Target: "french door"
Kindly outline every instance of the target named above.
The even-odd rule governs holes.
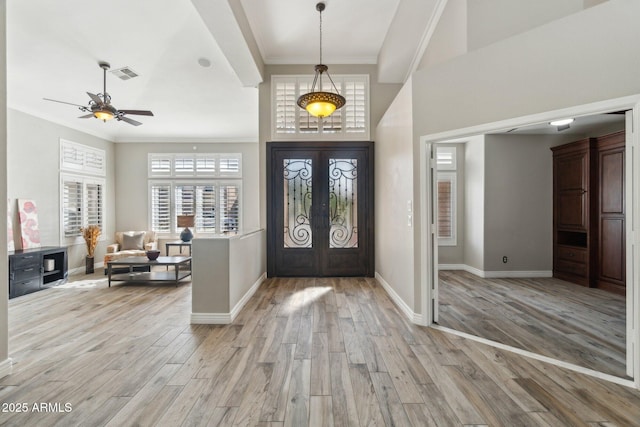
[[[268,143],[267,162],[268,175],[267,208],[268,231],[267,238],[267,268],[269,276],[373,276],[374,271],[373,252],[373,142],[348,143],[344,142],[302,143]]]

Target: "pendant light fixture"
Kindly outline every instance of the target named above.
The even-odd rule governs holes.
[[[313,82],[312,87],[310,92],[299,97],[297,101],[298,106],[304,109],[313,116],[321,118],[330,116],[335,110],[340,108],[345,105],[346,99],[340,95],[332,79],[328,72],[328,67],[322,63],[322,12],[326,7],[324,2],[318,2],[316,8],[320,14],[320,59],[319,64],[315,65],[315,76]],[[325,72],[335,92],[330,92],[322,91],[322,77]],[[318,85],[318,91],[316,91],[316,85]]]

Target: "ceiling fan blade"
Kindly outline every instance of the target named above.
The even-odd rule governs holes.
[[[92,100],[98,105],[102,106],[104,104],[101,98],[96,95],[88,92],[87,93]]]
[[[118,120],[121,120],[126,122],[132,125],[137,126],[141,125],[143,123],[121,116],[117,116]]]
[[[119,112],[126,114],[137,115],[150,116],[154,116],[154,115],[151,111],[145,110],[119,110]]]
[[[68,102],[51,99],[47,98],[43,98],[43,100],[51,101],[53,102],[65,104],[76,106],[82,108],[86,108],[85,106]]]
[[[79,118],[90,118],[94,117],[94,115],[92,112],[91,114],[84,115],[82,116],[77,117]]]

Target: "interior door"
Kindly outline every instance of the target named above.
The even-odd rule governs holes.
[[[269,186],[267,207],[268,233],[268,276],[373,276],[373,173],[371,165],[372,143],[328,143],[270,143],[268,161]]]

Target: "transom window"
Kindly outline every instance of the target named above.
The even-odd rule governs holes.
[[[321,135],[326,139],[343,139],[364,140],[369,139],[369,81],[367,75],[343,75],[331,76],[341,95],[346,98],[346,105],[326,118],[322,119],[312,116],[305,110],[299,107],[296,102],[299,96],[311,91],[314,76],[310,75],[300,76],[290,75],[282,76],[272,76],[272,140],[295,139],[314,139]],[[325,77],[323,81],[324,85],[322,91],[336,92]]]
[[[242,159],[241,154],[179,154],[149,154],[149,184],[150,228],[159,233],[174,234],[182,231],[177,225],[177,215],[195,215],[195,233],[214,233],[237,232],[241,226],[241,189]]]

